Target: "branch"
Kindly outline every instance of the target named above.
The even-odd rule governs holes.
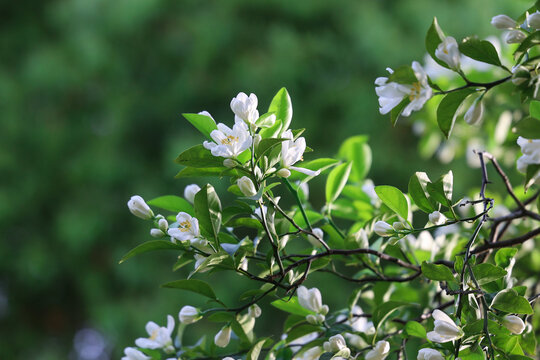
[[[480,253],[487,251],[491,249],[495,249],[514,246],[515,245],[521,244],[530,239],[536,237],[534,236],[540,235],[540,228],[536,228],[536,229],[518,237],[498,242],[488,243],[478,247],[471,251],[472,255]]]

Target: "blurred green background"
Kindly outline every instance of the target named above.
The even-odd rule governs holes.
[[[416,140],[407,124],[392,128],[388,119],[380,115],[372,81],[387,68],[424,58],[424,35],[434,15],[448,33],[458,38],[475,32],[483,37],[501,33],[489,25],[490,18],[500,12],[515,16],[530,5],[530,1],[501,0],[299,1],[212,1],[103,0],[21,1],[0,4],[3,19],[0,25],[0,341],[1,359],[119,359],[122,349],[144,334],[144,324],[150,319],[164,325],[167,312],[175,316],[182,305],[204,302],[202,298],[160,288],[158,284],[184,276],[170,271],[175,255],[154,253],[118,265],[119,258],[132,247],[149,239],[147,224],[129,214],[125,203],[133,193],[148,199],[164,194],[181,194],[187,182],[173,179],[179,168],[172,162],[180,151],[204,140],[179,114],[209,110],[218,121],[233,123],[229,102],[239,91],[254,92],[259,96],[260,109],[265,110],[275,92],[284,85],[291,92],[294,108],[293,128],[307,127],[306,141],[317,152],[307,157],[332,156],[346,136],[368,133],[374,156],[370,177],[376,182],[404,187],[409,176],[418,169],[439,174],[448,169],[433,159],[419,159]],[[239,293],[250,285],[228,277],[217,288],[220,297],[232,303],[231,282]],[[263,317],[257,325],[258,332],[279,332],[280,324]],[[337,283],[326,304],[344,307]],[[315,204],[322,204],[320,187],[315,186],[310,193]],[[214,335],[216,328],[201,328]]]

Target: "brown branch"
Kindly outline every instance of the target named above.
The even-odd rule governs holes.
[[[500,248],[509,247],[516,245],[521,244],[530,239],[536,237],[534,236],[540,235],[540,228],[536,228],[536,229],[520,236],[510,239],[502,241],[490,243],[485,244],[476,248],[471,251],[471,254],[476,254],[484,252],[492,249],[496,249]]]

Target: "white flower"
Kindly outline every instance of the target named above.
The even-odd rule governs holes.
[[[375,233],[379,235],[380,236],[385,237],[393,235],[395,232],[394,228],[391,225],[384,221],[377,221],[375,224],[373,229]]]
[[[152,358],[146,355],[140,351],[136,349],[131,347],[124,348],[124,352],[125,356],[120,359],[122,360],[151,360]]]
[[[221,123],[217,124],[217,130],[213,130],[210,135],[214,142],[204,141],[203,146],[211,151],[212,155],[228,158],[232,158],[236,157],[251,146],[252,142],[252,137],[251,137],[246,123],[242,120],[236,119],[235,124],[232,129]]]
[[[492,25],[498,29],[512,29],[516,27],[517,25],[516,21],[508,16],[503,14],[495,16],[491,19],[491,25]]]
[[[142,219],[147,220],[151,219],[155,216],[153,212],[141,196],[136,195],[131,197],[127,204],[129,209],[132,214]]]
[[[182,307],[182,308],[179,313],[179,318],[180,322],[186,324],[190,324],[196,322],[201,319],[200,311],[196,308],[190,305]]]
[[[476,125],[480,123],[482,119],[484,111],[484,106],[482,100],[479,98],[475,100],[471,106],[467,111],[464,116],[464,120],[470,125]]]
[[[198,221],[197,219],[184,212],[179,212],[176,217],[179,227],[177,228],[169,228],[168,233],[171,237],[182,242],[187,240],[192,241],[196,239],[200,236]]]
[[[522,319],[517,316],[513,315],[506,315],[503,319],[503,324],[511,333],[519,335],[523,332],[525,328],[525,324]]]
[[[313,228],[312,232],[316,236],[310,235],[307,236],[308,240],[312,246],[317,247],[321,246],[321,241],[319,240],[323,240],[324,234],[323,230],[319,228]]]
[[[241,192],[247,197],[251,197],[256,195],[257,191],[254,184],[250,178],[246,176],[243,176],[237,180],[237,184]]]
[[[254,123],[258,119],[259,115],[257,110],[258,100],[256,95],[252,93],[248,97],[244,92],[240,92],[236,97],[232,99],[230,105],[231,109],[235,114],[235,120],[240,119],[248,123]]]
[[[371,204],[375,206],[381,201],[375,191],[375,186],[372,180],[367,178],[362,186],[362,190],[370,199]]]
[[[409,116],[412,111],[417,111],[421,109],[427,100],[431,98],[432,94],[432,90],[428,83],[427,74],[419,63],[415,61],[412,64],[413,70],[418,81],[412,84],[400,84],[393,82],[388,83],[388,78],[384,77],[380,77],[375,80],[376,88],[376,93],[379,97],[380,113],[383,114],[387,114],[403,100],[403,98],[408,97],[410,102],[404,109],[401,116]],[[388,70],[392,73],[391,69]]]
[[[517,144],[521,147],[521,150],[523,154],[517,161],[517,170],[523,173],[526,173],[528,165],[540,164],[540,139],[527,139],[520,136],[517,140]],[[536,183],[540,183],[540,174],[536,173],[533,178]]]
[[[322,305],[322,299],[320,291],[316,288],[308,289],[304,286],[300,286],[297,291],[298,299],[299,304],[303,307],[316,313],[324,315],[328,313],[329,309],[327,305]]]
[[[308,349],[298,356],[294,357],[295,360],[317,360],[324,351],[323,350],[320,346],[319,346]]]
[[[288,130],[283,133],[282,138],[289,139],[282,142],[281,158],[281,162],[282,168],[286,169],[295,170],[309,176],[316,176],[320,174],[320,171],[313,171],[308,169],[292,166],[299,161],[303,161],[303,154],[306,148],[305,138],[299,136],[295,141],[291,130]],[[286,177],[288,176],[283,176],[283,171],[280,176]],[[278,170],[278,175],[280,174]]]
[[[531,14],[527,17],[527,22],[528,26],[533,28],[536,29],[540,29],[540,12],[536,11],[535,13]]]
[[[506,43],[510,44],[515,43],[521,43],[526,37],[526,35],[522,32],[519,30],[511,30],[505,35],[505,39]]]
[[[191,184],[187,186],[186,186],[184,190],[184,198],[189,202],[193,204],[195,196],[201,189],[197,184]]]
[[[464,334],[460,327],[457,326],[454,322],[447,314],[440,310],[435,309],[432,315],[435,320],[434,323],[435,326],[433,331],[428,332],[427,335],[428,340],[438,343],[443,343],[455,340],[461,338]]]
[[[427,348],[422,348],[424,349],[420,349],[418,353],[417,360],[444,360],[444,358],[442,354],[438,351],[433,349]]]
[[[341,334],[336,334],[338,335],[331,336],[327,342],[324,342],[323,347],[326,352],[336,353],[337,356],[348,358],[350,355],[350,351],[347,346],[345,340]]]
[[[135,343],[138,347],[150,349],[158,349],[163,348],[167,352],[175,351],[172,345],[172,340],[171,335],[174,329],[174,319],[171,315],[167,315],[167,327],[162,327],[158,326],[155,322],[151,321],[146,324],[146,330],[149,335],[149,338],[140,338],[136,339]]]
[[[440,43],[435,51],[435,56],[439,59],[446,63],[451,69],[458,69],[460,66],[460,57],[461,55],[458,46],[457,42],[454,37],[448,36]]]
[[[363,313],[362,309],[356,305],[352,309],[351,314],[352,312],[353,318],[348,323],[351,325],[352,329],[358,332],[369,334],[376,332],[374,326],[372,322],[367,320],[367,318],[362,316],[353,316],[355,315],[359,315]]]
[[[385,359],[388,355],[390,350],[390,344],[386,341],[378,341],[373,349],[368,352],[365,357],[365,360],[381,360]]]
[[[262,312],[261,308],[256,304],[252,304],[248,309],[248,315],[253,318],[257,318],[261,316]]]
[[[441,225],[445,223],[447,219],[446,219],[445,215],[438,211],[433,211],[435,212],[430,213],[428,217],[430,222],[435,225]]]
[[[214,340],[215,345],[219,347],[225,347],[229,344],[231,335],[231,327],[229,326],[225,326],[215,335]]]

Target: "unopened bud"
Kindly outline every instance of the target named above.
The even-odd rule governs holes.
[[[540,29],[540,12],[536,11],[535,13],[531,14],[527,17],[527,22],[529,27],[536,29]]]
[[[407,228],[407,227],[406,223],[402,222],[393,222],[392,226],[394,230],[399,231],[406,230]]]
[[[155,228],[154,228],[150,230],[150,235],[155,238],[160,238],[164,236],[165,236],[165,234],[162,230]]]
[[[253,318],[257,318],[261,316],[262,312],[261,308],[256,304],[252,304],[248,309],[248,315]]]
[[[445,223],[446,222],[446,218],[445,215],[438,211],[433,211],[435,212],[430,213],[428,217],[430,222],[435,225],[441,225]]]
[[[498,29],[511,29],[516,28],[517,24],[515,20],[506,15],[502,14],[503,15],[498,15],[493,17],[491,20],[491,24]]]
[[[467,123],[471,125],[476,125],[480,123],[482,119],[484,110],[484,106],[482,100],[478,99],[474,101],[474,102],[464,115],[464,118]]]
[[[291,174],[290,170],[286,169],[287,168],[283,168],[277,171],[277,175],[284,178],[288,178]]]
[[[198,309],[192,306],[183,306],[179,313],[179,319],[181,323],[188,324],[194,323],[202,318]]]
[[[236,166],[236,162],[233,160],[228,158],[223,161],[223,165],[228,168],[234,168]]]
[[[386,237],[391,235],[395,233],[395,231],[393,227],[389,224],[383,221],[377,221],[374,226],[374,232],[380,236]]]
[[[517,316],[513,315],[508,315],[503,318],[503,324],[508,330],[514,334],[520,334],[524,331],[525,327],[525,324],[522,319]]]
[[[132,214],[142,219],[147,220],[154,218],[154,213],[146,203],[142,197],[136,195],[131,197],[127,204],[129,209]]]
[[[254,184],[250,178],[246,176],[243,176],[237,180],[237,184],[241,192],[247,197],[251,197],[256,195],[257,191]]]
[[[229,326],[225,326],[216,334],[214,338],[214,342],[216,346],[224,348],[225,347],[229,344],[231,335],[231,327]]]
[[[512,30],[507,33],[505,37],[505,42],[509,44],[516,43],[521,43],[526,37],[526,35],[522,32],[519,30]]]
[[[161,219],[158,221],[158,225],[159,229],[165,233],[167,233],[168,227],[168,223],[166,219]]]

